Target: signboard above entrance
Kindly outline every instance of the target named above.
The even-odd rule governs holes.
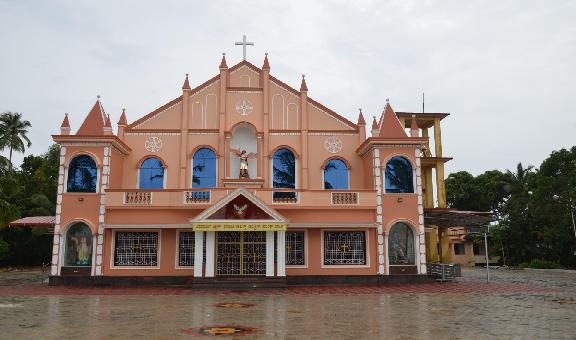
[[[192,227],[194,231],[283,231],[287,230],[287,223],[276,223],[272,222],[258,223],[254,223],[248,222],[242,223],[234,222],[236,223],[216,222],[202,222],[198,223],[192,223]]]

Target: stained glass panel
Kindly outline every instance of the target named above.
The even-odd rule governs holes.
[[[66,248],[64,266],[92,266],[92,233],[89,227],[83,223],[77,223],[69,228],[66,234]]]
[[[389,264],[392,265],[415,265],[414,235],[410,226],[404,223],[397,223],[392,226],[389,235],[388,242]]]

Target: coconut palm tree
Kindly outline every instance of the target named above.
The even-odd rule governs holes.
[[[31,141],[27,138],[28,128],[31,127],[30,121],[22,120],[22,113],[4,112],[0,117],[0,150],[2,151],[8,148],[9,150],[9,170],[12,170],[12,155],[13,151],[24,152],[25,148],[29,148],[31,145]]]

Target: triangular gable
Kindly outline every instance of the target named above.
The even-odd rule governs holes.
[[[243,188],[238,188],[221,199],[212,206],[201,213],[190,221],[194,226],[197,224],[229,222],[233,223],[242,222],[262,222],[285,225],[289,222],[287,219],[276,211],[267,205],[255,195],[249,191]]]
[[[84,121],[78,130],[76,135],[88,135],[92,136],[97,135],[103,135],[105,131],[103,131],[106,118],[104,110],[99,99],[96,102],[86,117]]]
[[[308,97],[308,103],[309,107],[308,114],[311,115],[315,114],[315,111],[324,115],[324,117],[319,117],[321,121],[325,121],[321,118],[327,118],[331,121],[334,121],[338,123],[339,127],[343,127],[347,130],[354,130],[358,129],[358,126],[341,115],[323,105],[312,98]],[[279,87],[282,88],[295,96],[299,98],[300,96],[300,91],[299,91],[280,80],[274,76],[270,75],[270,81]],[[319,129],[326,124],[319,124]],[[309,127],[312,129],[314,127]],[[328,128],[331,130],[333,128]]]
[[[348,130],[357,130],[358,126],[341,115],[321,104],[308,96],[308,104],[311,108],[308,113],[314,115],[316,111],[321,113],[325,116],[320,119],[322,122],[325,118],[338,123],[338,125]],[[174,107],[182,102],[182,96],[178,96],[178,97],[156,109],[127,126],[127,130],[141,128],[142,125],[150,120]],[[231,67],[228,71],[232,73],[240,69],[244,66],[261,75],[262,69],[247,61],[244,60]],[[268,79],[276,85],[299,97],[301,92],[283,82],[271,75]],[[189,95],[194,95],[220,79],[220,75],[218,74],[209,80],[191,90]],[[102,124],[105,118],[104,116]]]
[[[167,103],[159,107],[153,111],[149,113],[127,126],[127,129],[138,129],[142,125],[147,122],[159,115],[165,112],[176,105],[181,104],[182,100],[182,94],[174,99]],[[200,85],[190,90],[190,95],[194,95],[202,90],[220,79],[220,75],[217,75]]]
[[[379,138],[409,138],[397,116],[389,103],[387,103],[381,120]]]

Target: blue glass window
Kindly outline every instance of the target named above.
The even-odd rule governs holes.
[[[205,148],[201,148],[194,153],[192,167],[193,165],[192,188],[212,188],[216,187],[216,166],[217,162],[215,153],[211,149]]]
[[[396,156],[389,160],[385,169],[385,193],[414,193],[412,164],[404,157]]]
[[[69,166],[68,173],[67,192],[96,192],[97,178],[97,169],[95,161],[89,155],[81,155],[72,159]]]
[[[295,162],[295,156],[289,149],[281,148],[274,153],[273,160],[273,188],[288,188],[295,189],[295,184],[296,171]],[[292,199],[296,198],[296,192],[274,192],[274,198],[281,198]]]
[[[161,160],[157,158],[151,157],[143,161],[140,167],[139,171],[139,189],[164,189],[164,166]]]
[[[345,162],[339,159],[330,159],[327,163],[324,169],[324,189],[348,189],[348,169]]]

